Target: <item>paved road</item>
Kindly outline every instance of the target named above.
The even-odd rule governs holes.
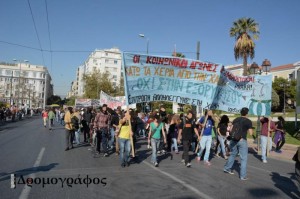
[[[120,167],[118,157],[113,154],[109,157],[95,157],[90,150],[90,146],[82,145],[72,150],[64,152],[64,130],[62,126],[56,125],[54,131],[50,132],[42,126],[42,122],[39,118],[24,120],[7,129],[0,131],[0,199],[25,198],[75,198],[183,198],[243,198],[300,198],[300,193],[294,178],[294,162],[286,160],[269,159],[267,164],[260,163],[260,157],[254,154],[249,154],[248,171],[249,181],[240,181],[238,175],[238,168],[234,168],[235,175],[225,174],[222,170],[225,160],[221,158],[215,158],[211,159],[212,167],[205,166],[202,162],[192,161],[192,168],[187,168],[180,163],[181,155],[169,154],[160,156],[160,165],[157,169],[149,163],[151,153],[146,147],[145,140],[139,140],[138,153],[139,160],[124,169]],[[22,180],[21,175],[26,180],[32,178],[34,182],[31,187],[21,184]],[[17,183],[15,189],[11,189],[11,174],[15,174]],[[91,179],[96,183],[86,185]]]

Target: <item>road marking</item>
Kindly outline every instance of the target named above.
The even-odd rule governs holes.
[[[145,161],[143,161],[143,163],[155,170],[166,176],[170,178],[176,182],[180,183],[180,184],[193,192],[197,195],[201,197],[202,198],[207,199],[211,199],[213,198],[200,191],[196,188],[179,179],[171,174],[170,174],[155,167],[151,164]]]
[[[19,197],[19,199],[27,199],[29,195],[31,188],[32,187],[30,187],[25,184],[23,189]],[[39,166],[45,150],[45,147],[43,147],[40,152],[33,166],[33,167],[37,167]],[[29,178],[35,178],[35,174],[33,174],[35,173],[31,174],[30,173]]]

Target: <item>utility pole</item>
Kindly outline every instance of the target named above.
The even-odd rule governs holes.
[[[12,69],[11,76],[10,89],[10,107],[12,104],[12,87],[13,75],[13,71]]]

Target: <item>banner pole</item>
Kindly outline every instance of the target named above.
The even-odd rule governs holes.
[[[268,125],[267,140],[267,153],[266,151],[267,158],[269,155],[269,147],[270,143],[269,142],[270,132],[271,118],[270,116],[268,119]]]
[[[200,143],[204,129],[208,118],[208,112],[207,110],[207,115],[205,116],[204,125],[204,126],[201,130],[201,134],[199,136],[200,139],[199,140],[197,143],[197,146],[195,152],[196,154],[199,148]]]

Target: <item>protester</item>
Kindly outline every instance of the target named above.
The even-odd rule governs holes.
[[[227,161],[228,157],[226,155],[225,144],[227,136],[226,136],[229,120],[228,116],[227,115],[223,115],[218,125],[217,131],[218,135],[218,138],[220,145],[218,146],[216,156],[219,157],[219,153],[222,151],[223,156]]]
[[[278,122],[276,124],[276,132],[274,138],[274,142],[276,146],[275,152],[280,153],[282,152],[281,149],[285,143],[285,132],[284,127],[285,121],[283,117],[281,116],[278,117]]]
[[[200,161],[202,153],[203,153],[204,149],[207,151],[205,151],[204,160],[204,164],[207,164],[205,165],[210,166],[211,164],[209,160],[211,146],[212,144],[212,130],[215,124],[212,116],[213,114],[214,113],[210,110],[206,110],[205,112],[205,116],[201,117],[199,121],[201,127],[205,129],[201,132],[200,138],[201,136],[200,145],[200,150],[198,154],[197,152],[197,160]],[[206,120],[206,124],[205,122],[205,118],[207,118]]]
[[[75,142],[78,146],[80,143],[80,135],[81,129],[80,131],[81,124],[80,126],[82,118],[80,112],[78,108],[75,108],[75,112],[73,113],[72,117],[71,121],[72,119],[73,128],[75,132],[74,131],[75,135]]]
[[[261,117],[260,121],[262,125],[261,132],[261,150],[262,156],[261,158],[263,163],[267,163],[267,150],[270,152],[272,148],[272,132],[275,131],[276,127],[274,122],[270,119],[272,118],[262,117]],[[269,119],[270,121],[270,127],[268,126],[269,124]],[[268,149],[267,147],[268,145]]]
[[[174,148],[175,153],[178,154],[179,152],[177,143],[178,133],[180,122],[180,118],[178,114],[177,114],[173,115],[173,116],[171,120],[170,125],[168,132],[168,135],[171,139],[171,143],[170,150],[172,150]]]
[[[248,131],[251,136],[253,134],[252,129],[252,124],[251,120],[247,118],[247,117],[249,110],[249,109],[245,107],[241,109],[241,117],[239,117],[233,120],[233,126],[231,130],[231,135],[235,135],[233,140],[232,138],[230,143],[230,147],[231,153],[223,169],[225,173],[234,174],[232,171],[232,167],[235,161],[235,159],[238,153],[239,153],[240,159],[240,179],[243,180],[247,180],[247,170],[248,148],[247,137],[247,133]]]
[[[84,142],[88,142],[88,139],[90,139],[90,132],[89,134],[90,130],[89,126],[90,124],[92,119],[92,115],[91,110],[92,109],[88,108],[87,109],[83,111],[82,120],[83,131],[84,137]]]
[[[151,140],[152,151],[152,155],[151,162],[155,165],[153,166],[158,167],[157,152],[159,148],[159,145],[161,137],[161,130],[162,132],[164,143],[166,143],[166,137],[164,129],[164,123],[160,120],[160,116],[159,115],[155,115],[154,117],[154,121],[150,123],[150,131],[148,137],[148,144],[149,146]]]
[[[130,137],[133,136],[133,133],[131,129],[130,128],[129,121],[130,123],[130,116],[128,112],[126,112],[123,118],[120,120],[118,129],[120,130],[115,132],[118,137],[118,139],[120,150],[120,155],[121,167],[129,166],[130,162],[129,164],[130,158],[129,160],[130,155],[131,145],[130,141]]]
[[[65,128],[65,134],[66,132],[65,140],[66,146],[65,151],[69,150],[71,148],[72,150],[73,146],[74,132],[71,121],[71,116],[73,113],[73,109],[72,107],[68,107],[68,109],[66,110],[68,110],[65,114],[64,118]]]
[[[48,115],[48,110],[46,109],[44,109],[42,113],[43,122],[45,129],[47,125]]]
[[[48,111],[48,116],[49,130],[52,130],[53,123],[55,116],[55,114],[51,108],[49,112]]]
[[[187,113],[187,116],[182,118],[182,121],[179,127],[178,137],[177,140],[179,144],[182,137],[183,148],[182,161],[187,167],[191,167],[190,159],[189,154],[189,150],[194,134],[194,132],[197,136],[199,141],[199,134],[197,130],[196,125],[193,119],[193,113],[190,109]]]
[[[97,114],[94,121],[94,125],[93,128],[96,129],[96,135],[97,139],[96,148],[97,153],[100,153],[100,141],[102,144],[102,149],[104,153],[104,157],[106,157],[108,156],[107,145],[109,136],[109,132],[110,116],[107,111],[107,105],[105,104],[103,104],[101,109]]]

